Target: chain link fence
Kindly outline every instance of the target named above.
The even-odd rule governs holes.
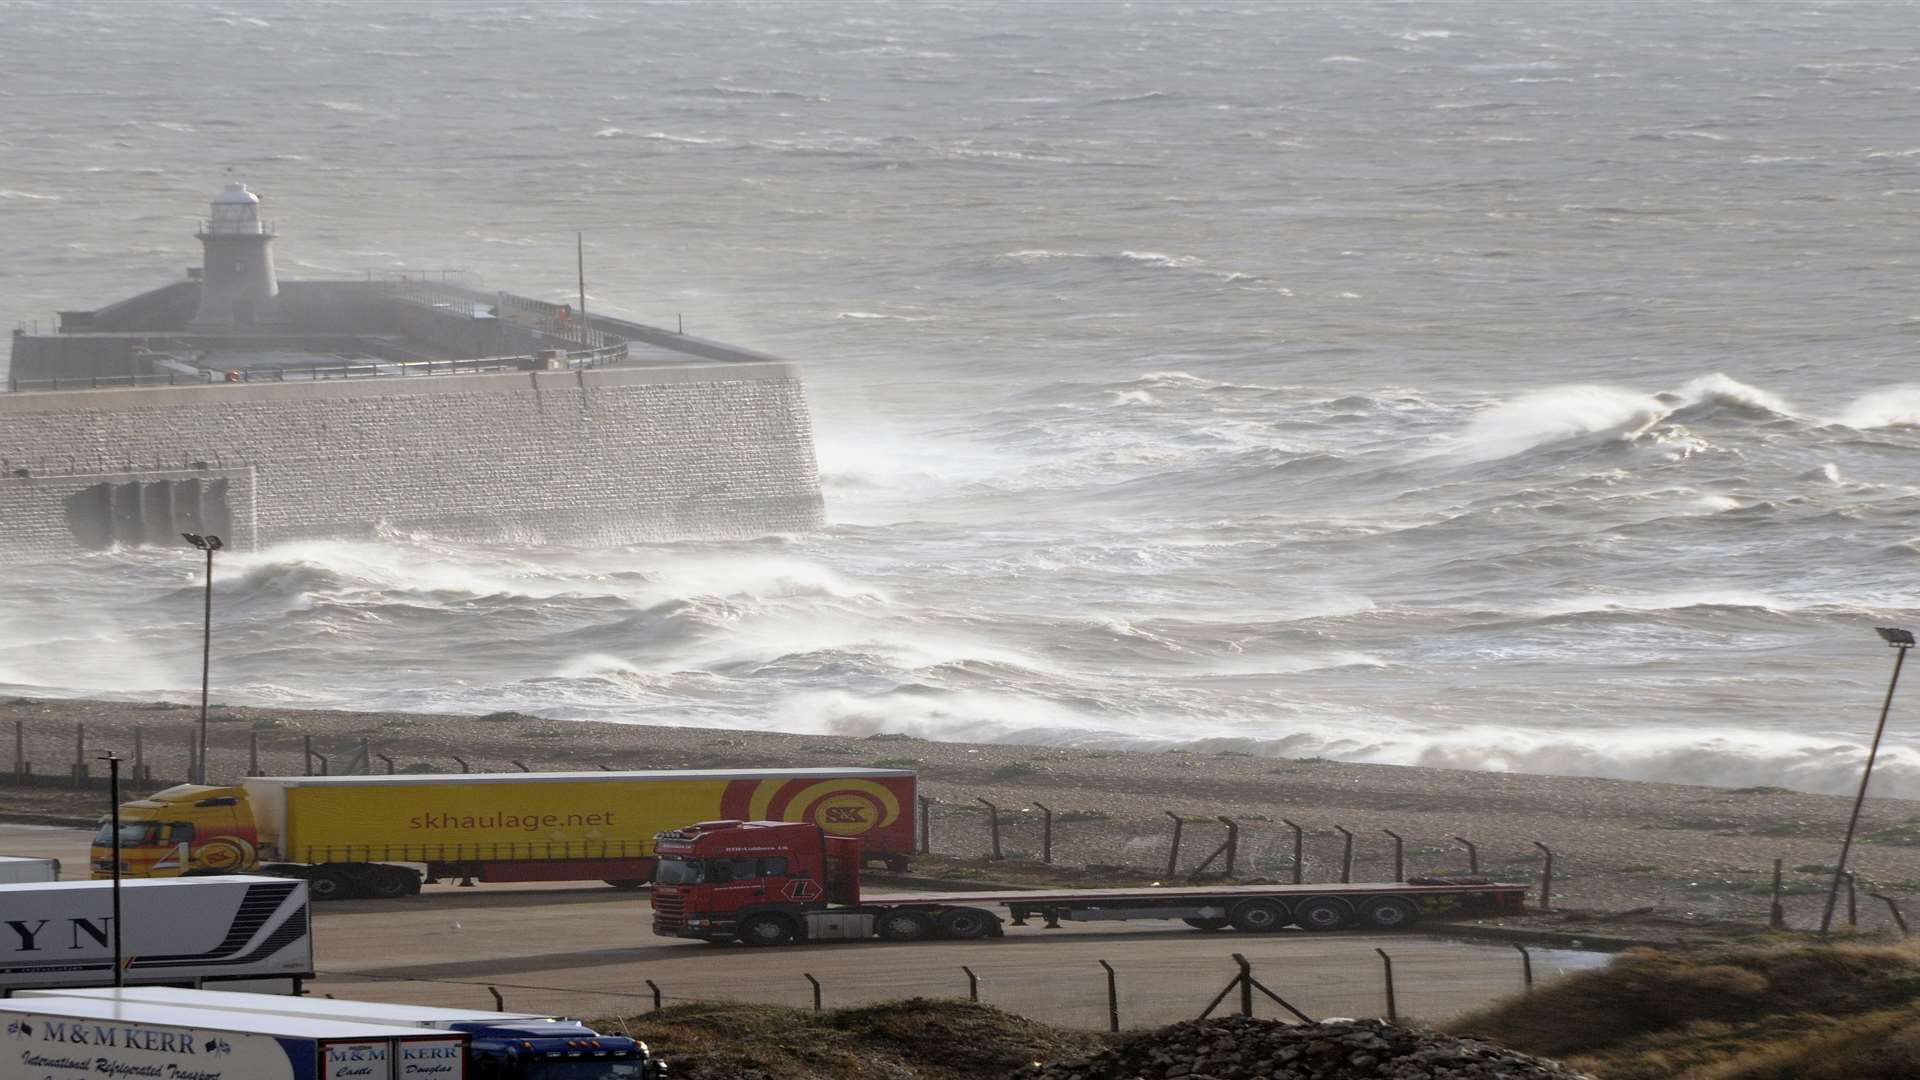
[[[1413,938],[1379,948],[1378,939],[1251,943],[1241,939],[1238,954],[1223,946],[1159,956],[1129,956],[1106,941],[1065,941],[1044,949],[944,949],[938,966],[915,962],[875,962],[874,948],[843,948],[779,954],[780,963],[670,963],[595,967],[579,986],[580,972],[544,972],[496,981],[387,978],[376,973],[322,972],[312,988],[313,993],[424,1004],[556,1013],[585,1017],[632,1016],[663,1005],[719,1001],[810,1009],[835,1009],[914,997],[969,998],[1049,1025],[1090,1030],[1151,1028],[1197,1017],[1218,997],[1216,1012],[1241,1010],[1240,991],[1226,992],[1241,974],[1240,956],[1259,985],[1312,1019],[1363,1016],[1436,1023],[1607,960],[1603,954],[1545,950],[1523,955],[1512,948]],[[1253,1016],[1288,1021],[1299,1019],[1265,993],[1252,993]],[[1110,952],[1112,974],[1100,962]]]

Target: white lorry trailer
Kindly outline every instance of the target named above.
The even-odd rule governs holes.
[[[462,1033],[408,1027],[77,998],[33,997],[0,1002],[0,1080],[50,1080],[84,1074],[120,1077],[163,1077],[178,1080],[465,1080],[468,1038]]]
[[[122,882],[122,958],[128,983],[193,984],[211,980],[274,980],[279,988],[294,989],[314,972],[307,883],[279,877],[235,876],[143,880]],[[113,980],[112,883],[106,880],[0,885],[0,997],[20,989],[109,985]]]
[[[19,856],[0,856],[0,884],[39,883],[57,881],[61,864],[57,859]]]
[[[646,1044],[623,1036],[603,1035],[576,1020],[538,1014],[506,1013],[314,997],[153,986],[119,988],[25,991],[21,997],[57,996],[354,1022],[429,1028],[466,1033],[473,1075],[491,1080],[664,1080],[666,1065],[651,1055]]]

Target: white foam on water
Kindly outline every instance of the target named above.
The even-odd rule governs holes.
[[[1893,427],[1920,427],[1920,385],[1903,385],[1870,392],[1853,401],[1836,419],[1836,423],[1862,430]]]
[[[1536,447],[1579,436],[1608,435],[1622,440],[1642,431],[1670,413],[1670,408],[1649,394],[1599,385],[1580,385],[1540,390],[1497,405],[1476,416],[1469,425],[1446,449],[1450,454],[1472,461],[1490,461],[1518,454]]]

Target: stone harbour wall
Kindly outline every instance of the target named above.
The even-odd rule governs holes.
[[[470,540],[594,546],[667,539],[729,539],[818,528],[824,519],[810,421],[798,364],[767,361],[507,373],[0,394],[0,551],[13,556],[56,558],[113,544],[160,543],[177,531],[214,531],[209,523],[228,522],[236,546],[259,546],[299,538],[367,536],[384,527]]]

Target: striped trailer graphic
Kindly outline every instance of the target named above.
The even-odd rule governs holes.
[[[723,797],[721,817],[728,820],[810,822],[833,836],[861,837],[867,856],[897,861],[913,854],[915,842],[915,776],[863,778],[741,780],[729,783]]]

